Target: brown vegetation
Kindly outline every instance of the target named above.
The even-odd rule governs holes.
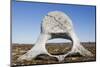
[[[31,61],[22,60],[24,61],[18,62],[16,61],[18,57],[24,54],[30,49],[32,48],[32,45],[26,44],[19,44],[21,45],[17,44],[12,44],[12,66],[27,65],[31,65],[46,64],[54,64],[59,63],[57,59],[53,57],[47,56],[49,55],[44,55],[42,54],[38,56],[37,57],[36,59],[32,59]],[[96,59],[96,48],[95,43],[82,43],[83,46],[87,49],[92,52],[94,56],[92,57],[84,57],[78,54],[73,55],[69,56],[66,57],[63,62],[60,63],[69,63],[78,62],[82,62],[95,61]],[[64,54],[71,50],[72,45],[69,43],[61,43],[63,44],[59,43],[61,44],[55,43],[50,43],[46,45],[46,47],[49,53],[53,54],[53,55],[57,54],[56,55]]]

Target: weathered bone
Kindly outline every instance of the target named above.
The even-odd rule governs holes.
[[[60,61],[58,62],[62,62],[64,60],[65,56],[69,55],[70,54],[77,53],[77,52],[84,56],[93,56],[93,54],[89,51],[87,50],[81,45],[79,40],[74,31],[73,27],[72,22],[68,15],[64,14],[63,12],[57,11],[53,11],[49,13],[47,13],[49,14],[44,17],[43,22],[41,26],[41,32],[39,38],[38,38],[36,43],[31,50],[30,50],[25,54],[18,58],[18,61],[20,61],[24,59],[28,60],[32,60],[31,59],[36,57],[38,55],[42,54],[46,54],[50,56],[55,57]],[[73,46],[71,50],[72,51],[70,51],[67,53],[63,55],[52,55],[49,53],[48,52],[46,48],[46,45],[45,45],[48,39],[49,40],[54,38],[62,38],[71,40],[73,42]]]

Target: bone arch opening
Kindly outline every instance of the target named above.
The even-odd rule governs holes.
[[[46,44],[46,48],[48,52],[49,53],[53,55],[61,55],[65,54],[71,50],[72,46],[72,42],[69,40],[61,38],[53,38],[55,39],[48,40]]]

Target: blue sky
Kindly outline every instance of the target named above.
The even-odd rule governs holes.
[[[35,43],[35,42],[37,39],[40,33],[40,25],[42,20],[47,13],[51,11],[61,11],[69,15],[71,18],[72,19],[74,28],[76,33],[80,40],[80,41],[84,42],[85,40],[85,42],[90,41],[95,41],[95,22],[96,24],[95,19],[95,6],[85,6],[79,5],[57,4],[40,3],[34,2],[20,2],[12,0],[12,42],[15,43]],[[49,41],[51,42],[64,42],[67,40],[63,39],[57,39],[55,40],[56,39]]]

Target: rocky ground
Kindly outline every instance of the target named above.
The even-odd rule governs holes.
[[[29,65],[33,65],[48,64],[58,64],[59,63],[57,59],[53,57],[51,57],[47,55],[43,55],[43,54],[36,57],[38,58],[35,59],[31,59],[33,60],[29,61],[24,60],[20,62],[17,62],[16,59],[20,56],[24,54],[30,49],[32,48],[32,45],[30,44],[19,44],[21,45],[17,44],[12,44],[11,56],[12,60],[11,58],[12,67],[18,66]],[[92,52],[94,56],[92,57],[84,57],[78,54],[73,55],[65,57],[64,61],[60,63],[69,63],[80,62],[84,62],[95,61],[96,59],[96,48],[95,43],[82,43],[83,46],[87,49]],[[48,52],[54,55],[57,55],[64,54],[71,50],[72,45],[68,43],[61,43],[63,44],[59,43],[61,44],[55,43],[49,43],[49,45],[48,43],[46,47],[48,51]]]

